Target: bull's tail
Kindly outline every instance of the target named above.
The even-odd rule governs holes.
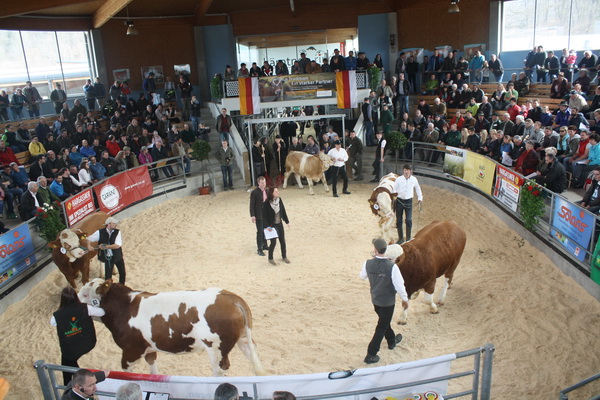
[[[245,336],[240,337],[237,343],[240,349],[252,364],[255,375],[266,375],[257,353],[256,346],[252,338],[252,314],[250,309],[246,303],[240,298],[235,304],[238,308],[243,316],[244,322]]]

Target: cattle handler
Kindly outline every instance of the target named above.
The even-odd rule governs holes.
[[[375,311],[378,316],[378,320],[374,335],[368,346],[367,355],[363,361],[368,364],[376,363],[381,359],[377,354],[384,336],[388,344],[388,349],[393,350],[402,340],[402,334],[396,335],[392,329],[391,324],[395,306],[395,296],[398,291],[402,300],[402,305],[405,310],[408,308],[408,298],[403,279],[399,269],[393,262],[384,256],[387,246],[385,239],[373,239],[373,244],[375,253],[373,258],[364,262],[359,277],[362,279],[369,279],[371,296]]]
[[[126,273],[122,250],[122,239],[120,230],[116,228],[119,221],[113,217],[108,217],[105,222],[105,227],[95,232],[87,238],[87,248],[91,251],[95,250],[90,243],[94,242],[98,242],[98,259],[105,264],[105,280],[112,278],[113,266],[116,266],[118,271],[120,284],[125,284]]]

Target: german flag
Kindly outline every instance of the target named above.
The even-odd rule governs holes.
[[[257,77],[250,77],[246,78],[238,78],[239,86],[240,112],[241,115],[246,115],[257,114],[261,112],[258,79]]]
[[[336,73],[336,84],[337,98],[338,108],[341,109],[353,108],[357,107],[357,98],[356,75],[354,69],[349,71],[341,71]]]

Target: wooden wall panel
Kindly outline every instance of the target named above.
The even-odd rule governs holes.
[[[131,75],[131,85],[133,90],[141,90],[142,80],[140,68],[144,66],[162,65],[164,75],[174,77],[173,65],[178,64],[190,64],[192,84],[197,85],[197,78],[196,59],[194,41],[194,28],[191,20],[135,20],[135,26],[140,34],[136,36],[126,36],[126,27],[121,20],[111,20],[101,28],[107,74],[111,81],[113,69],[129,68]]]
[[[460,50],[465,44],[480,43],[488,44],[489,32],[489,0],[462,0],[459,4],[461,12],[456,14],[447,13],[449,1],[435,1],[424,3],[413,3],[397,10],[398,32],[399,49],[414,47],[421,47],[431,50],[440,45],[449,45]]]

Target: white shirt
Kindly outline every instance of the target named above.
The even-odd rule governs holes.
[[[98,241],[100,237],[99,230],[90,235],[87,239],[91,242],[98,242]],[[120,230],[117,236],[116,236],[114,244],[117,244],[118,246],[122,246],[122,244],[121,231]],[[108,231],[109,238],[110,236],[112,232],[113,231]]]
[[[385,147],[387,143],[385,139],[382,139],[381,144],[381,152],[375,156],[378,157],[380,158],[378,159],[383,159],[385,154]]]
[[[78,173],[79,181],[83,184],[93,183],[92,182],[92,178],[89,172],[85,168],[81,168]]]
[[[348,155],[345,149],[341,148],[339,150],[336,148],[332,148],[328,153],[328,154],[334,161],[334,166],[337,167],[343,167],[348,159]],[[344,159],[342,160],[344,161],[339,161],[338,158]]]
[[[397,178],[394,184],[394,193],[397,193],[399,199],[406,200],[413,198],[413,189],[416,190],[418,202],[423,200],[421,189],[418,182],[416,178],[412,175],[407,179],[402,175],[398,178]]]
[[[395,264],[392,269],[391,277],[393,285],[395,289],[400,296],[402,300],[407,302],[409,301],[407,293],[405,287],[403,278],[398,267]],[[366,260],[362,266],[361,272],[359,273],[359,277],[364,280],[368,279],[368,275],[366,269]],[[385,257],[381,256],[376,256],[376,258],[385,259]]]
[[[30,191],[29,192],[34,199],[35,207],[37,208],[41,207],[40,206],[39,202],[36,196],[37,192],[35,193],[34,193]]]
[[[88,315],[92,317],[101,317],[105,315],[105,311],[102,308],[89,305],[87,305]],[[54,316],[52,316],[50,322],[51,326],[55,326],[58,324],[57,323]]]

